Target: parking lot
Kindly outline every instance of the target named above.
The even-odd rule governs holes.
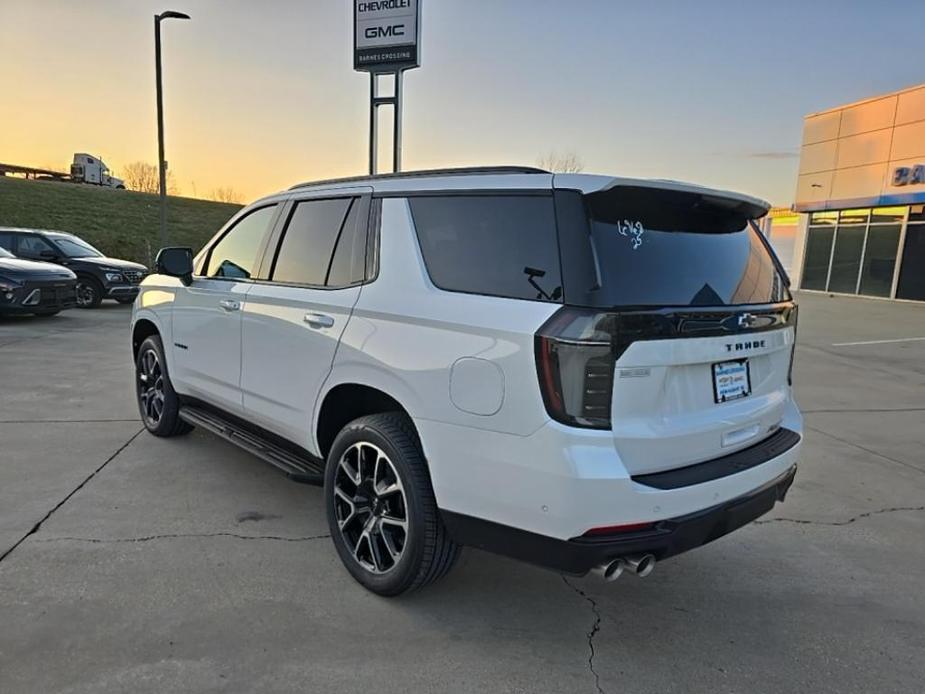
[[[411,596],[387,601],[366,591],[349,578],[329,541],[320,489],[293,484],[275,470],[214,437],[199,432],[166,441],[143,433],[134,401],[132,366],[128,351],[129,307],[105,304],[99,311],[69,311],[50,319],[0,319],[0,692],[20,692],[520,692],[919,692],[925,679],[925,541],[925,340],[880,342],[925,337],[925,306],[802,294],[795,379],[798,400],[806,415],[806,443],[795,487],[771,515],[713,544],[661,564],[648,579],[625,576],[615,583],[571,578],[470,549],[446,580]]]

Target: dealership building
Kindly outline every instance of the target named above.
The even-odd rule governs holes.
[[[799,213],[789,266],[794,286],[804,290],[895,299],[925,301],[925,84],[805,116],[794,211]]]

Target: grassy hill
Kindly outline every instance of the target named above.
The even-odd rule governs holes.
[[[0,177],[0,226],[12,226],[58,230],[77,234],[110,256],[141,262],[150,267],[159,248],[159,199],[157,195],[99,188],[93,186]],[[172,245],[185,245],[197,250],[239,209],[239,205],[168,196],[167,205],[168,242]]]

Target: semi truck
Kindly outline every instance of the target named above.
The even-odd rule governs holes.
[[[111,175],[109,167],[99,158],[86,153],[75,153],[68,173],[34,167],[6,164],[0,163],[0,176],[13,175],[23,176],[28,179],[64,181],[120,189],[124,189],[125,185],[123,180]]]

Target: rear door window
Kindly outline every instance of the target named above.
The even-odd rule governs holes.
[[[42,252],[47,255],[43,257],[55,257],[58,254],[53,246],[43,238],[34,234],[23,234],[18,237],[18,245],[16,254],[23,258],[36,259],[43,258]]]
[[[550,195],[454,195],[413,197],[409,199],[414,223],[429,276],[436,286],[446,290],[520,299],[560,302],[562,291],[554,206]]]
[[[789,299],[786,284],[772,253],[744,214],[719,201],[679,192],[629,189],[616,194],[586,196],[586,212],[591,227],[584,232],[590,234],[591,259],[596,270],[579,277],[567,271],[566,302],[599,307],[718,306],[773,303]],[[566,257],[566,250],[577,244],[563,243],[563,263],[589,265],[588,256]]]
[[[334,253],[328,273],[326,284],[329,287],[341,287],[356,284],[363,281],[366,277],[367,220],[362,218],[365,214],[368,218],[368,205],[361,204],[361,199],[354,199],[351,205],[335,247]]]
[[[296,203],[290,217],[280,246],[271,277],[272,281],[325,287],[335,250],[350,209],[355,203],[351,197],[319,200],[307,200]],[[348,238],[343,242],[348,245]]]

